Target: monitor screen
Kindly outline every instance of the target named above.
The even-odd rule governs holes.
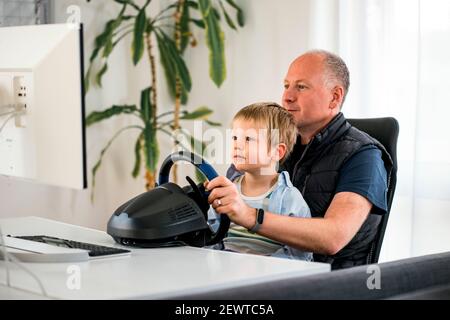
[[[21,179],[52,185],[84,190],[87,186],[85,131],[84,119],[83,56],[83,34],[82,25],[64,24],[54,24],[0,28],[0,174]]]

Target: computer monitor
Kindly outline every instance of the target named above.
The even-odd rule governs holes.
[[[66,24],[54,24],[0,28],[0,175],[10,176],[46,184],[84,190],[87,186],[84,110],[83,65],[83,34],[82,25]]]

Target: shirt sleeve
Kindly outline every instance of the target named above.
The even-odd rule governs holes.
[[[387,213],[387,174],[382,157],[381,150],[375,147],[368,147],[360,151],[354,155],[346,162],[342,168],[337,185],[336,193],[343,192],[354,192],[366,198],[377,208],[372,212],[383,213]]]
[[[282,214],[285,215],[300,217],[307,218],[311,218],[310,210],[306,202],[298,189],[294,187],[290,187],[285,190],[282,202]]]

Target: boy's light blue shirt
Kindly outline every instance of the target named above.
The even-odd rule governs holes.
[[[262,208],[267,211],[286,216],[309,218],[311,217],[310,210],[306,202],[300,192],[292,183],[287,171],[284,171],[279,174],[278,180],[271,193],[267,197],[269,201],[265,201],[267,207],[265,208],[260,201],[244,200],[250,207],[257,208]],[[271,256],[312,261],[312,252],[306,252],[284,245],[280,249],[275,252]],[[231,173],[229,169],[227,176],[232,181],[234,181],[243,174],[235,170]]]

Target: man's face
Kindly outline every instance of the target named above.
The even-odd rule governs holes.
[[[300,133],[310,132],[316,132],[323,128],[334,116],[337,113],[335,109],[330,107],[333,97],[332,90],[326,85],[323,65],[321,56],[310,54],[299,57],[293,62],[288,71],[284,82],[283,107],[293,115]]]

